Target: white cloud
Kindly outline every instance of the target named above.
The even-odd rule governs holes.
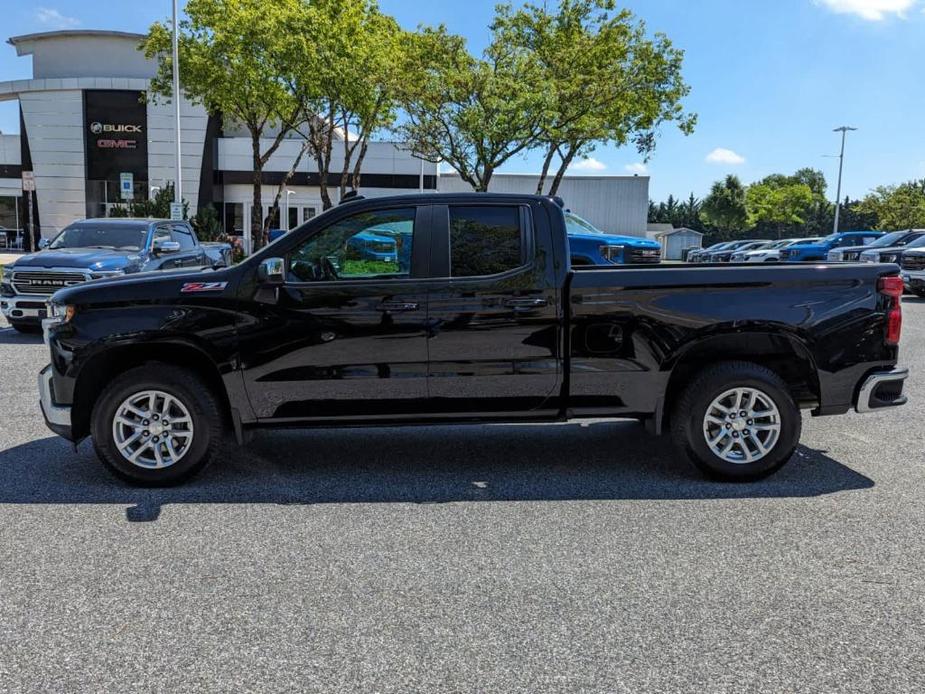
[[[648,173],[648,169],[646,164],[641,162],[637,162],[635,163],[627,164],[624,168],[628,173],[643,175]]]
[[[570,169],[581,171],[601,171],[607,168],[606,164],[592,157],[582,159],[577,162],[570,165]]]
[[[881,21],[889,15],[893,15],[903,18],[908,10],[918,4],[920,0],[815,0],[816,4],[822,5],[834,12],[841,14],[853,14],[869,21]]]
[[[705,159],[706,162],[715,164],[738,165],[745,163],[746,159],[741,155],[730,149],[719,147],[710,152]]]
[[[58,29],[74,28],[80,24],[80,20],[76,18],[63,15],[56,9],[41,7],[36,10],[35,17],[39,23]]]

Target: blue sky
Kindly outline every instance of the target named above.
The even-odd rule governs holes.
[[[666,32],[686,53],[685,76],[693,88],[686,107],[700,115],[696,133],[686,138],[670,128],[664,131],[654,155],[645,166],[632,148],[601,147],[575,171],[617,174],[645,170],[651,177],[651,197],[704,195],[712,181],[732,171],[748,182],[773,172],[787,173],[806,165],[825,171],[833,197],[838,161],[822,155],[838,153],[838,136],[830,130],[845,123],[860,128],[849,135],[843,190],[856,198],[874,186],[925,177],[925,69],[921,50],[925,36],[925,0],[624,0],[623,4],[647,22],[649,29]],[[62,28],[105,28],[140,32],[170,12],[170,1],[39,0],[27,3],[4,1],[3,37]],[[487,26],[493,13],[494,0],[380,0],[381,7],[407,27],[441,22],[467,38],[473,51],[481,50],[487,40]],[[30,76],[29,58],[17,58],[12,46],[0,45],[0,81]],[[18,131],[16,105],[0,102],[0,132]],[[505,171],[537,171],[540,154],[512,161]]]

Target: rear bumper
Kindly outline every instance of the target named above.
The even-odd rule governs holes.
[[[895,368],[888,371],[875,372],[867,376],[860,386],[855,404],[855,408],[858,413],[866,413],[890,407],[900,406],[907,402],[907,398],[903,393],[904,382],[908,375],[908,368]]]
[[[54,401],[53,376],[53,367],[49,363],[38,375],[38,385],[40,401],[40,407],[47,426],[55,433],[69,440],[73,440],[71,421],[71,407],[59,405]]]

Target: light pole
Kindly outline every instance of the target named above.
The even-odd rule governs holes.
[[[846,135],[848,131],[856,131],[858,128],[847,126],[842,126],[833,130],[833,132],[841,132],[842,136],[841,143],[841,148],[839,156],[839,169],[836,200],[835,213],[833,228],[833,233],[838,233],[840,205],[841,198],[840,197],[842,178],[844,152],[845,146]]]
[[[287,232],[290,231],[289,213],[289,196],[295,193],[295,191],[287,189],[286,192],[285,217],[286,220],[285,225],[285,229]]]
[[[182,203],[181,160],[181,132],[180,109],[179,68],[178,33],[178,0],[173,0],[172,7],[173,13],[172,58],[173,98],[175,111],[176,166],[176,180],[174,188],[174,202],[178,204]]]

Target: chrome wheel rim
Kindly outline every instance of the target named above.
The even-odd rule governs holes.
[[[144,390],[131,395],[122,402],[116,410],[112,426],[114,441],[119,452],[125,460],[132,464],[145,469],[159,469],[169,467],[180,461],[190,449],[194,435],[193,422],[188,409],[178,398],[166,392],[157,390]]]
[[[769,454],[779,440],[781,429],[781,419],[777,405],[771,397],[758,389],[743,387],[727,390],[714,399],[708,407],[703,420],[703,432],[705,440],[712,453],[725,461],[736,464],[750,464],[762,459]]]

